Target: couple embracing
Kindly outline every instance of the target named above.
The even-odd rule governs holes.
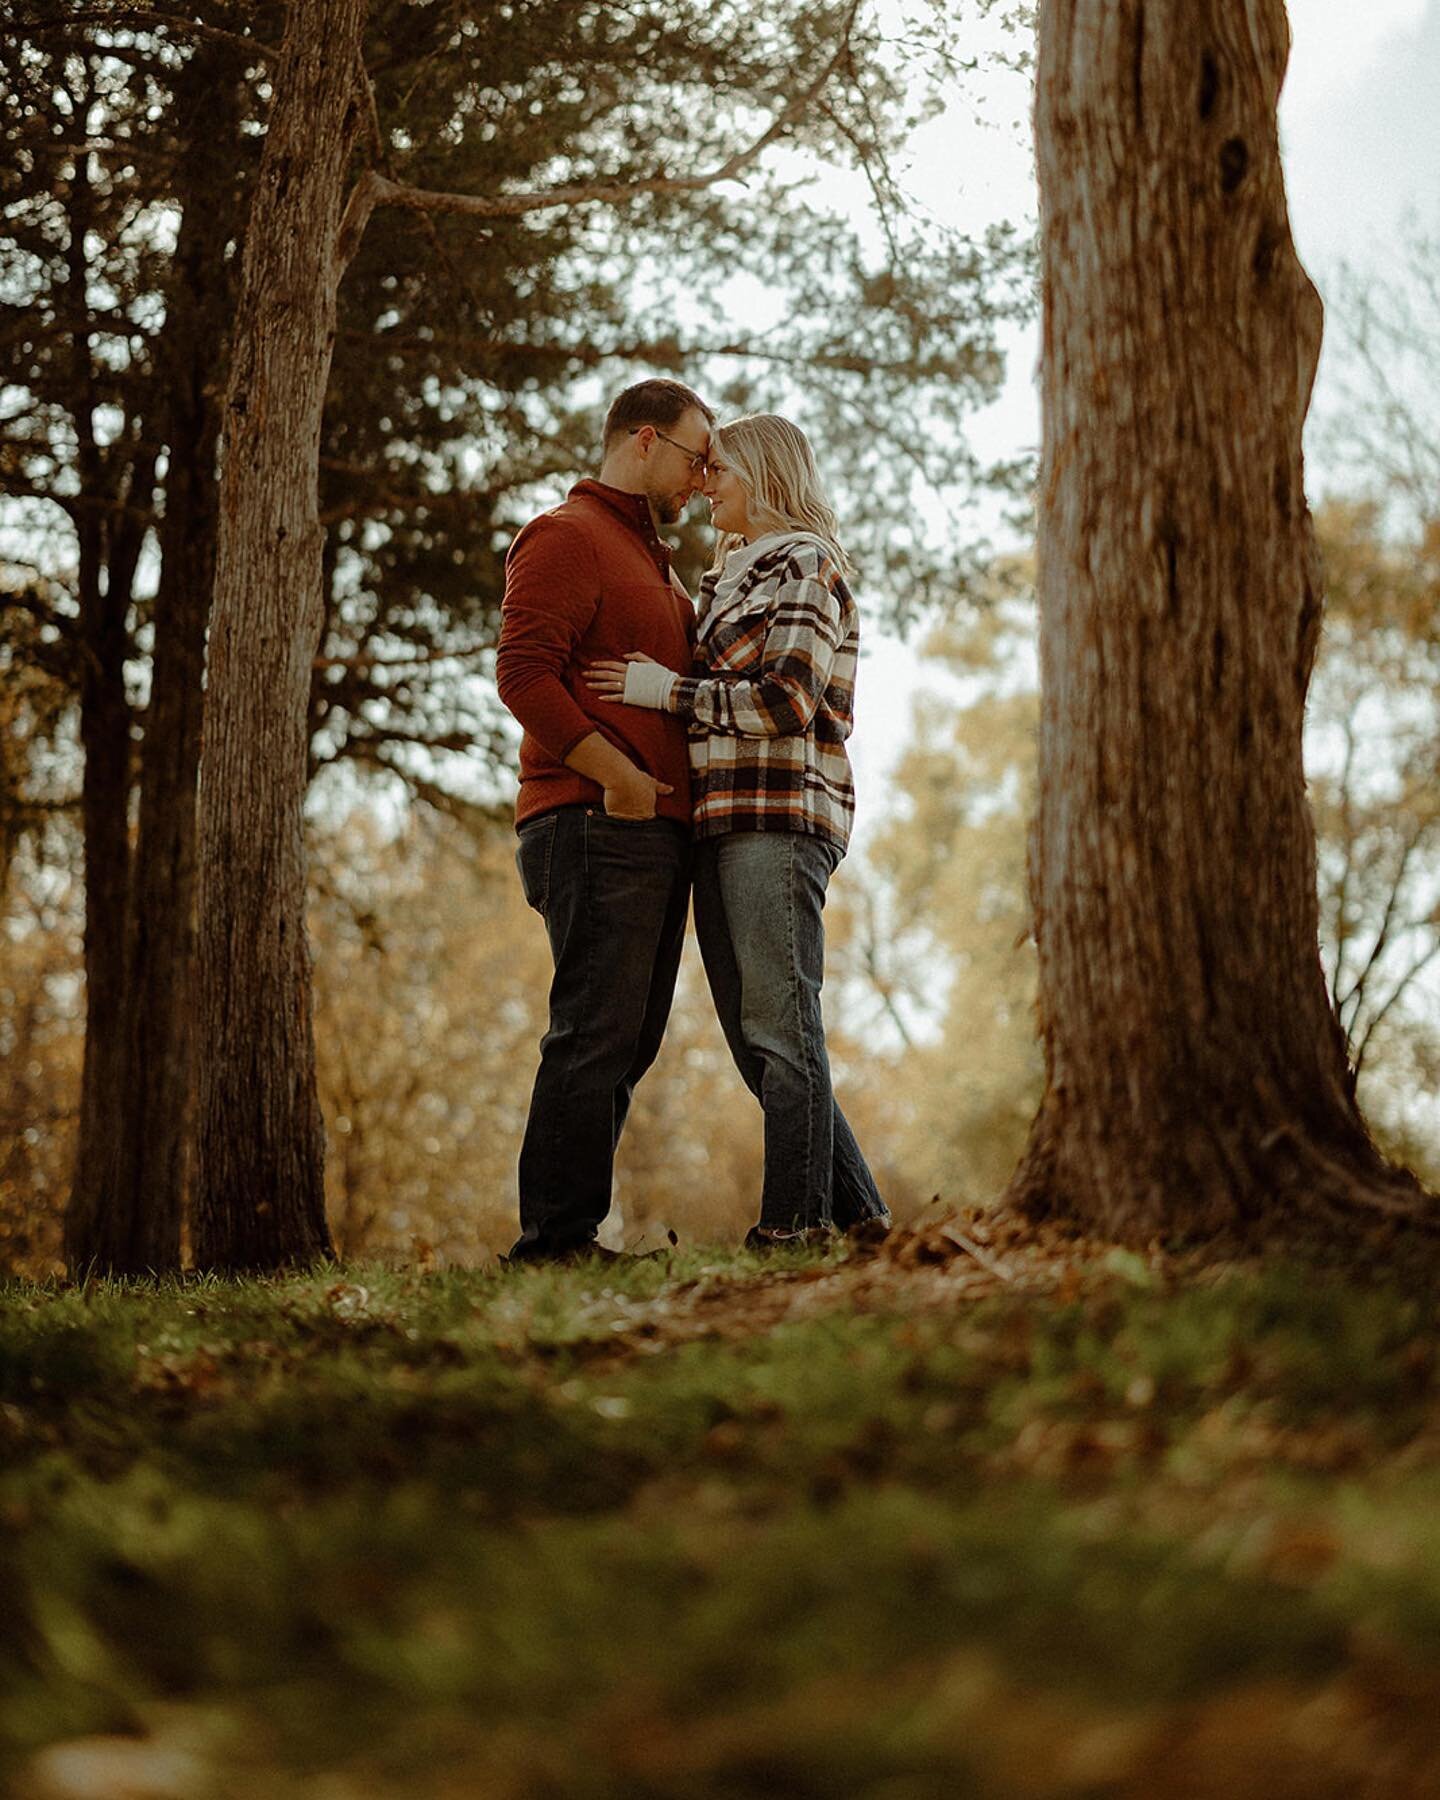
[[[745,1240],[754,1249],[804,1243],[889,1220],[883,1200],[832,1091],[821,1014],[825,888],[847,845],[855,801],[845,745],[851,726],[859,625],[844,552],[804,434],[781,417],[760,414],[718,427],[711,409],[682,383],[656,378],[624,390],[606,414],[601,471],[520,531],[508,556],[497,669],[500,696],[522,726],[517,862],[527,901],[544,917],[554,962],[549,1018],[519,1163],[521,1234],[511,1264],[614,1256],[595,1237],[610,1207],[614,1153],[635,1085],[656,1057],[671,1005],[693,886],[697,938],[717,1013],[739,1072],[763,1108],[765,1161],[759,1220]],[[674,524],[697,491],[708,497],[719,543],[694,607],[658,528]]]

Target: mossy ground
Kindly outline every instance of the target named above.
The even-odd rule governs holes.
[[[283,1797],[460,1796],[612,1800],[991,1795],[1420,1795],[1440,1792],[1440,1382],[1432,1279],[1402,1259],[1361,1273],[1297,1255],[1212,1265],[1055,1244],[933,1260],[918,1252],[849,1260],[683,1254],[626,1269],[418,1274],[356,1267],[282,1279],[7,1289],[0,1321],[0,1774],[19,1794]]]

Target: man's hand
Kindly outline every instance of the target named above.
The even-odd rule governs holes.
[[[616,818],[637,821],[654,819],[657,797],[674,792],[671,785],[657,780],[636,765],[621,751],[596,731],[576,745],[565,759],[568,766],[602,786],[606,815]]]
[[[657,780],[644,771],[629,765],[627,773],[604,787],[604,806],[607,816],[634,821],[650,820],[656,816],[656,803],[659,796],[673,792],[672,786]]]

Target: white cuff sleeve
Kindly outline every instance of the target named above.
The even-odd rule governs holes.
[[[675,673],[661,665],[651,663],[633,662],[627,666],[623,698],[625,704],[641,706],[659,710],[668,710],[671,693],[679,678]]]

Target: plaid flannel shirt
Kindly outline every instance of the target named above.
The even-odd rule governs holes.
[[[667,706],[688,721],[694,834],[702,839],[740,830],[795,830],[817,835],[846,850],[854,815],[854,789],[845,743],[852,729],[854,685],[858,652],[858,609],[829,548],[815,535],[788,532],[768,535],[731,554],[723,569],[706,574],[700,587],[695,676],[676,681]]]

